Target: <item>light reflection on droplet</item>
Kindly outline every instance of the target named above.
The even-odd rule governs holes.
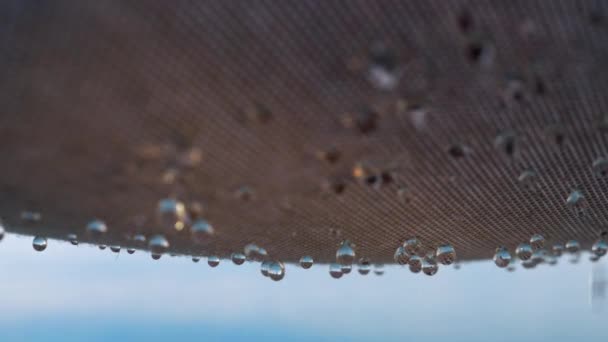
[[[436,274],[438,270],[438,266],[436,261],[432,259],[428,258],[423,258],[422,263],[422,272],[428,276],[432,276]]]
[[[155,254],[162,254],[166,252],[170,246],[169,241],[162,235],[155,235],[150,238],[150,239],[148,243],[148,246],[151,252]]]
[[[171,230],[172,229],[180,231],[185,227],[185,223],[188,221],[186,209],[184,203],[175,199],[171,198],[161,199],[158,203],[158,209],[157,207],[159,218],[164,228]]]
[[[128,254],[133,254],[135,251],[136,250],[132,248],[128,248],[127,251]]]
[[[268,277],[275,281],[279,281],[283,279],[285,275],[285,267],[283,263],[278,261],[274,261],[276,262],[271,262],[269,266],[268,267]]]
[[[232,262],[236,265],[241,265],[246,261],[246,257],[245,255],[241,253],[236,252],[231,254],[231,258]]]
[[[208,257],[208,265],[211,267],[217,267],[220,263],[220,258],[217,256],[213,255]]]
[[[422,269],[422,259],[420,256],[416,255],[412,255],[409,261],[409,270],[413,273],[419,273]]]
[[[378,276],[382,276],[385,273],[384,266],[383,264],[374,264],[374,274]]]
[[[162,254],[158,253],[152,253],[151,256],[153,260],[159,260],[161,258]]]
[[[341,265],[337,263],[331,263],[329,266],[329,272],[332,278],[337,279],[341,278],[343,274],[342,273]]]
[[[593,254],[599,257],[605,256],[608,251],[608,244],[605,240],[601,239],[598,239],[592,246],[592,250]]]
[[[522,243],[517,246],[515,253],[520,260],[524,261],[528,260],[532,257],[533,251],[533,249],[531,245],[527,243]]]
[[[371,270],[371,263],[369,259],[367,258],[362,258],[359,260],[358,267],[358,272],[362,275],[368,275]]]
[[[530,239],[530,245],[532,248],[532,249],[536,250],[544,247],[545,239],[542,235],[538,234],[534,234]]]
[[[510,252],[504,247],[500,247],[496,249],[495,254],[493,258],[494,262],[498,267],[503,268],[507,267],[509,264],[512,258]]]
[[[121,249],[121,247],[116,245],[112,245],[114,246],[110,246],[110,250],[115,253],[119,253]]]
[[[102,244],[97,247],[101,250],[104,250],[108,247],[106,245]]]
[[[203,219],[199,219],[194,222],[190,228],[193,240],[197,243],[201,243],[205,242],[208,238],[214,234],[214,229],[211,224],[207,221]]]
[[[301,267],[304,269],[308,269],[312,267],[314,262],[313,258],[310,256],[302,256],[299,262]]]
[[[87,224],[86,229],[87,233],[91,235],[94,238],[98,238],[102,235],[106,233],[108,229],[106,225],[103,221],[96,219],[94,219]]]
[[[404,242],[403,246],[408,254],[413,255],[418,253],[422,246],[421,242],[416,238],[415,237],[409,239]]]
[[[453,263],[456,259],[456,254],[455,250],[453,246],[448,244],[443,244],[438,247],[435,254],[436,260],[440,263],[444,265],[449,265]]]
[[[352,265],[353,262],[355,258],[355,252],[351,245],[349,241],[343,241],[340,246],[336,253],[336,261],[341,265]]]
[[[73,245],[77,246],[78,244],[78,239],[76,234],[68,234],[66,237],[67,240]]]
[[[43,237],[37,236],[33,239],[33,240],[32,244],[35,251],[41,252],[45,250],[47,246],[47,239]]]
[[[260,270],[263,276],[267,277],[270,265],[272,262],[268,260],[266,260],[261,263],[261,267]]]
[[[200,260],[200,258],[198,257],[192,257],[192,261],[195,263],[198,263]]]
[[[562,255],[564,250],[565,250],[565,246],[564,245],[560,243],[557,243],[552,247],[552,251],[554,255],[558,257]]]
[[[350,273],[352,269],[352,265],[341,265],[341,270],[343,274],[348,274]]]
[[[566,242],[565,246],[566,250],[570,253],[578,253],[580,250],[580,244],[578,241],[574,240],[570,240]]]
[[[394,254],[394,260],[397,264],[401,265],[405,265],[409,262],[410,256],[406,251],[404,246],[399,246],[396,250]]]

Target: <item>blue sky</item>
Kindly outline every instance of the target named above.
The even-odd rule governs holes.
[[[258,264],[233,265],[226,260],[216,269],[209,268],[204,260],[196,264],[187,258],[165,256],[158,262],[153,261],[148,254],[138,251],[134,255],[116,254],[85,245],[75,247],[63,242],[50,240],[46,251],[39,253],[32,250],[30,237],[8,235],[0,244],[0,328],[2,340],[17,341],[67,341],[140,340],[155,341],[178,340],[321,341],[367,341],[412,339],[430,341],[511,341],[515,340],[570,341],[576,337],[588,341],[605,341],[608,336],[608,310],[595,313],[590,304],[590,275],[594,267],[596,274],[608,267],[605,260],[592,265],[584,256],[581,263],[572,265],[563,257],[557,267],[541,266],[533,270],[518,269],[513,274],[497,268],[490,262],[465,263],[459,271],[445,266],[433,277],[412,274],[400,267],[387,267],[384,276],[360,276],[355,272],[338,280],[331,279],[326,265],[316,265],[308,271],[289,264],[284,281],[274,282],[261,276]]]

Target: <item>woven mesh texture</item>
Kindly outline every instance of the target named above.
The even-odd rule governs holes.
[[[402,240],[416,235],[429,247],[445,242],[454,245],[460,259],[490,258],[499,244],[511,248],[538,232],[554,242],[576,238],[586,247],[608,226],[607,178],[591,166],[596,159],[607,156],[608,3],[600,1],[215,1],[3,1],[0,5],[0,75],[0,215],[12,231],[61,238],[76,232],[85,242],[84,227],[94,217],[107,221],[110,230],[102,242],[129,246],[124,234],[163,232],[154,215],[159,199],[173,195],[191,206],[196,201],[218,234],[196,246],[186,232],[167,234],[174,253],[227,255],[254,241],[277,259],[292,262],[307,254],[326,262],[334,259],[337,245],[346,238],[356,245],[356,254],[387,263]],[[39,211],[43,219],[35,224],[20,221],[22,210]],[[585,197],[572,209],[565,200],[576,189]],[[532,176],[517,180],[527,169]]]

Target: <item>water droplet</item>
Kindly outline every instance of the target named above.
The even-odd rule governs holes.
[[[197,219],[192,225],[190,230],[193,238],[196,243],[201,243],[205,242],[208,238],[214,234],[214,229],[211,224],[207,221],[203,219]]]
[[[105,250],[107,247],[108,246],[102,244],[97,247],[101,250]]]
[[[217,256],[213,255],[208,257],[208,265],[211,267],[217,267],[220,263],[220,258]]]
[[[341,265],[341,270],[343,274],[348,274],[350,273],[352,269],[352,265]]]
[[[247,244],[244,248],[244,253],[247,260],[254,261],[260,261],[264,260],[267,256],[267,251],[264,249],[253,243],[249,243],[251,244]]]
[[[68,234],[66,237],[69,242],[73,245],[77,246],[79,242],[76,234]]]
[[[580,192],[581,191],[575,190],[571,192],[567,198],[566,203],[571,206],[577,205],[580,201],[582,201],[584,197],[582,193]]]
[[[232,262],[236,265],[241,265],[246,261],[246,257],[245,255],[241,253],[236,252],[231,254],[231,258]]]
[[[599,257],[605,256],[608,251],[608,244],[605,240],[601,239],[598,239],[592,246],[592,250],[593,254]]]
[[[161,199],[158,203],[158,216],[164,228],[171,230],[181,231],[185,226],[188,221],[187,213],[185,205],[181,202],[175,199],[171,198]]]
[[[564,245],[560,243],[556,243],[552,248],[552,251],[554,255],[558,257],[562,255],[562,254],[565,249]]]
[[[522,243],[517,246],[515,253],[520,260],[524,261],[528,260],[532,257],[533,251],[533,249],[531,245],[526,243]]]
[[[192,257],[192,261],[195,263],[198,263],[200,261],[200,257]]]
[[[153,260],[159,260],[161,258],[162,254],[158,253],[152,253],[151,256]]]
[[[285,275],[285,267],[283,263],[275,261],[275,262],[270,263],[268,267],[268,275],[271,279],[275,281],[279,281],[283,279]]]
[[[341,278],[343,274],[342,273],[341,265],[336,263],[331,263],[329,266],[329,272],[332,278],[338,279]]]
[[[132,248],[128,248],[127,251],[128,254],[133,254],[135,251],[136,250]]]
[[[407,265],[410,259],[410,255],[408,254],[403,246],[399,246],[395,252],[394,257],[395,262],[400,265]]]
[[[313,258],[310,256],[302,256],[299,262],[301,267],[304,269],[308,269],[312,267],[314,262]]]
[[[437,273],[438,269],[438,266],[436,261],[432,259],[428,258],[424,258],[422,261],[422,269],[423,273],[429,276],[432,276]]]
[[[142,234],[137,234],[133,237],[133,241],[137,243],[137,244],[141,244],[145,243],[146,239],[146,237]]]
[[[580,244],[578,241],[574,240],[568,240],[565,245],[565,249],[570,253],[578,253],[580,250]]]
[[[261,265],[260,270],[263,276],[267,277],[268,275],[269,267],[272,262],[268,260],[266,260],[261,263]]]
[[[102,235],[106,233],[108,229],[106,225],[103,221],[96,219],[94,219],[87,224],[86,229],[87,233],[93,237],[94,238],[98,238]]]
[[[537,176],[536,172],[532,170],[525,170],[520,174],[518,178],[518,182],[525,188],[530,189],[534,187],[534,183],[536,182]]]
[[[345,240],[341,244],[339,248],[336,253],[336,261],[341,265],[352,265],[353,262],[355,258],[355,252],[351,245],[349,241]]]
[[[385,273],[384,266],[383,264],[374,264],[374,274],[378,276],[382,276]]]
[[[536,250],[544,247],[545,240],[543,236],[539,234],[534,234],[530,239],[530,244],[532,248],[532,249]]]
[[[531,260],[528,260],[521,263],[522,267],[526,269],[532,269],[536,267],[537,265],[537,263]]]
[[[368,275],[371,270],[371,263],[369,259],[367,258],[362,258],[359,260],[358,267],[358,272],[362,275]]]
[[[110,246],[110,250],[115,253],[119,253],[121,249],[121,247],[116,245],[112,246]]]
[[[590,261],[592,262],[596,262],[600,260],[600,257],[596,255],[591,255],[589,258]]]
[[[162,235],[155,235],[151,237],[149,241],[148,246],[152,253],[157,254],[161,254],[165,253],[168,249],[170,245],[168,240]]]
[[[21,215],[21,220],[22,220],[29,223],[35,223],[41,221],[41,215],[39,212],[27,211],[22,211],[20,217]]]
[[[493,258],[494,262],[498,267],[503,268],[507,267],[509,264],[512,258],[510,252],[504,247],[500,247],[496,249],[495,254]]]
[[[422,247],[422,245],[420,241],[415,237],[409,239],[404,242],[403,246],[408,254],[412,255],[418,254],[418,253]]]
[[[1,242],[4,237],[5,233],[5,229],[1,221],[0,222],[0,240]]]
[[[605,177],[608,173],[608,160],[602,157],[598,158],[593,162],[592,167],[593,171],[597,177]]]
[[[422,269],[422,259],[420,256],[416,255],[412,255],[410,258],[409,263],[409,270],[413,273],[419,273]]]
[[[501,150],[508,156],[512,156],[515,151],[515,143],[516,137],[513,132],[505,132],[498,135],[494,141],[495,147]]]
[[[47,246],[47,239],[43,237],[37,236],[33,239],[33,247],[35,251],[41,252],[45,250]]]
[[[456,259],[456,254],[455,250],[453,246],[448,244],[443,244],[438,247],[435,254],[436,258],[438,262],[444,265],[449,265],[453,263]]]

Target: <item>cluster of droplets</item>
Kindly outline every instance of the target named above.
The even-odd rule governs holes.
[[[570,253],[573,257],[570,262],[578,262],[580,257],[581,245],[577,240],[569,240],[564,244],[556,243],[549,249],[545,247],[545,238],[539,234],[534,234],[528,242],[520,243],[515,249],[515,255],[521,262],[522,267],[528,269],[533,268],[542,263],[553,265],[557,264],[559,258],[566,252]],[[510,271],[514,271],[514,259],[509,251],[506,247],[502,246],[496,249],[493,259],[495,264],[501,268],[506,268]],[[608,253],[608,244],[603,236],[594,242],[591,248],[592,255],[591,260],[596,261]]]
[[[418,238],[413,237],[403,242],[403,244],[397,248],[394,254],[394,261],[398,264],[403,266],[407,265],[412,273],[418,273],[422,272],[429,276],[433,276],[438,272],[439,264],[446,265],[452,265],[456,260],[456,253],[454,247],[449,244],[441,244],[435,249],[426,249]]]

